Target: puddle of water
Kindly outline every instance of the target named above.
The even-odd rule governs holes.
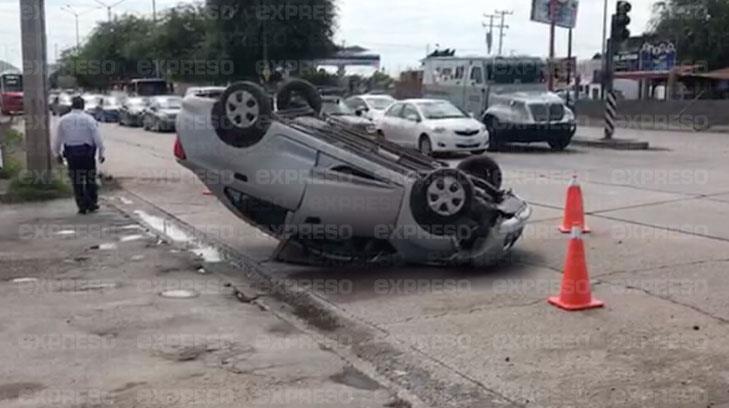
[[[149,214],[144,211],[138,210],[134,212],[137,215],[153,229],[177,243],[183,243],[188,245],[190,251],[204,260],[204,261],[214,263],[222,261],[222,257],[218,250],[208,245],[202,244],[173,223],[166,220],[160,217]]]
[[[381,388],[380,384],[370,378],[360,371],[350,366],[346,366],[341,373],[330,376],[330,379],[336,383],[346,385],[357,389],[368,390],[372,391]]]
[[[120,242],[128,242],[133,241],[140,240],[144,238],[144,236],[140,234],[136,234],[134,235],[130,235],[124,236],[120,238]]]
[[[160,293],[160,296],[167,298],[180,299],[187,299],[197,297],[198,293],[194,291],[190,290],[169,290]]]

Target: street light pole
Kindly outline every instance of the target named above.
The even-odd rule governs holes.
[[[79,22],[79,17],[97,9],[93,9],[89,10],[80,13],[74,10],[71,5],[67,4],[67,5],[61,7],[61,10],[65,11],[71,14],[75,17],[76,41],[76,52],[79,52],[80,48]]]
[[[99,0],[94,1],[107,9],[107,14],[108,22],[111,22],[112,18],[112,14],[111,10],[115,7],[127,0],[121,0],[117,2],[112,4],[108,4]]]

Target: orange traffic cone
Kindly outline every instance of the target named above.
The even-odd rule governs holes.
[[[596,299],[592,298],[590,281],[587,268],[584,245],[583,241],[581,237],[582,233],[580,227],[576,226],[572,230],[572,237],[569,244],[565,263],[565,267],[559,297],[549,297],[548,302],[553,305],[569,311],[577,311],[590,309],[604,306],[604,303]]]
[[[572,226],[576,225],[580,227],[584,234],[592,232],[585,222],[582,191],[575,174],[570,182],[567,193],[566,205],[563,222],[559,229],[563,233],[570,233]]]

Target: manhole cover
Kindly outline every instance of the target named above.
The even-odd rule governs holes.
[[[160,293],[160,296],[167,298],[182,299],[194,298],[194,297],[198,296],[197,292],[190,290],[169,290]]]

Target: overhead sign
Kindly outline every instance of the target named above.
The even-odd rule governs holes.
[[[579,0],[532,0],[532,5],[531,20],[536,22],[548,24],[552,24],[552,1],[554,1],[554,21],[557,26],[570,29],[575,28],[576,25]]]
[[[631,37],[617,50],[615,60],[615,71],[626,71],[652,72],[661,71],[669,71],[675,67],[677,63],[677,53],[675,45],[670,41],[664,41],[651,38],[639,37]]]

